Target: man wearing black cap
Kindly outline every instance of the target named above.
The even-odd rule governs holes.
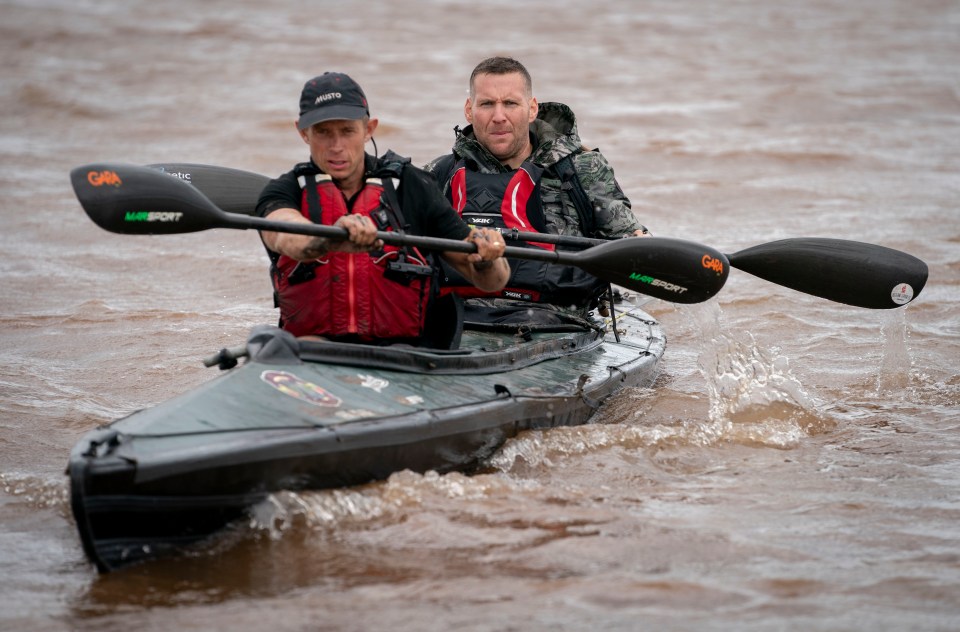
[[[336,225],[347,229],[350,240],[343,241],[262,230],[261,235],[271,260],[271,274],[282,327],[296,335],[317,335],[339,340],[372,343],[396,342],[421,343],[427,327],[427,318],[437,286],[434,261],[416,249],[385,246],[376,237],[377,230],[391,230],[475,242],[479,250],[474,254],[447,252],[440,255],[481,291],[501,290],[509,276],[502,239],[497,231],[472,229],[457,215],[429,175],[410,164],[410,160],[388,151],[381,159],[366,153],[364,147],[377,128],[379,120],[370,117],[368,102],[360,86],[345,74],[329,72],[308,81],[302,89],[297,130],[310,149],[310,160],[272,181],[262,191],[256,213],[272,220]]]

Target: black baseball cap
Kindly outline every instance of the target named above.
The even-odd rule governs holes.
[[[335,72],[327,72],[306,82],[303,88],[300,99],[300,114],[297,124],[298,130],[304,130],[317,123],[329,120],[358,120],[369,115],[368,103],[364,93],[358,84],[346,74]]]

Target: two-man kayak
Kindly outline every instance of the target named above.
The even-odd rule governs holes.
[[[442,351],[402,346],[382,347],[298,339],[272,326],[255,327],[246,344],[247,361],[190,392],[92,431],[74,447],[68,463],[72,507],[86,555],[103,571],[172,552],[214,534],[273,491],[332,488],[381,480],[400,470],[470,471],[495,452],[506,440],[526,430],[585,424],[600,404],[623,387],[652,385],[666,342],[658,322],[637,306],[616,315],[617,341],[608,323],[571,320],[559,326],[495,326],[466,323],[460,350]],[[221,364],[229,367],[233,353],[222,351]]]

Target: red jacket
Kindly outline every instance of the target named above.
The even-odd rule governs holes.
[[[422,335],[431,288],[432,268],[424,259],[387,245],[382,251],[355,254],[331,253],[314,262],[300,262],[281,255],[273,269],[272,277],[279,304],[281,327],[298,336],[313,334],[330,337],[354,336],[363,341],[374,341],[379,339],[418,338]],[[380,178],[368,178],[360,191],[349,204],[340,190],[326,174],[299,178],[303,192],[301,213],[316,223],[332,225],[344,214],[353,213],[370,216],[385,206],[382,201],[384,187]],[[423,268],[422,274],[396,274],[387,272],[387,265],[400,259]]]

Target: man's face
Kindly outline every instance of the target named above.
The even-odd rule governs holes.
[[[464,109],[466,120],[472,124],[475,136],[497,159],[513,168],[518,168],[530,152],[529,125],[536,117],[538,110],[536,99],[528,94],[522,75],[518,73],[504,74],[481,74],[474,78],[473,97],[467,99]]]
[[[303,139],[309,146],[312,159],[324,172],[340,183],[342,188],[350,189],[362,183],[364,172],[364,149],[366,141],[371,137],[378,123],[377,119],[365,120],[332,120],[318,123],[300,132]]]

